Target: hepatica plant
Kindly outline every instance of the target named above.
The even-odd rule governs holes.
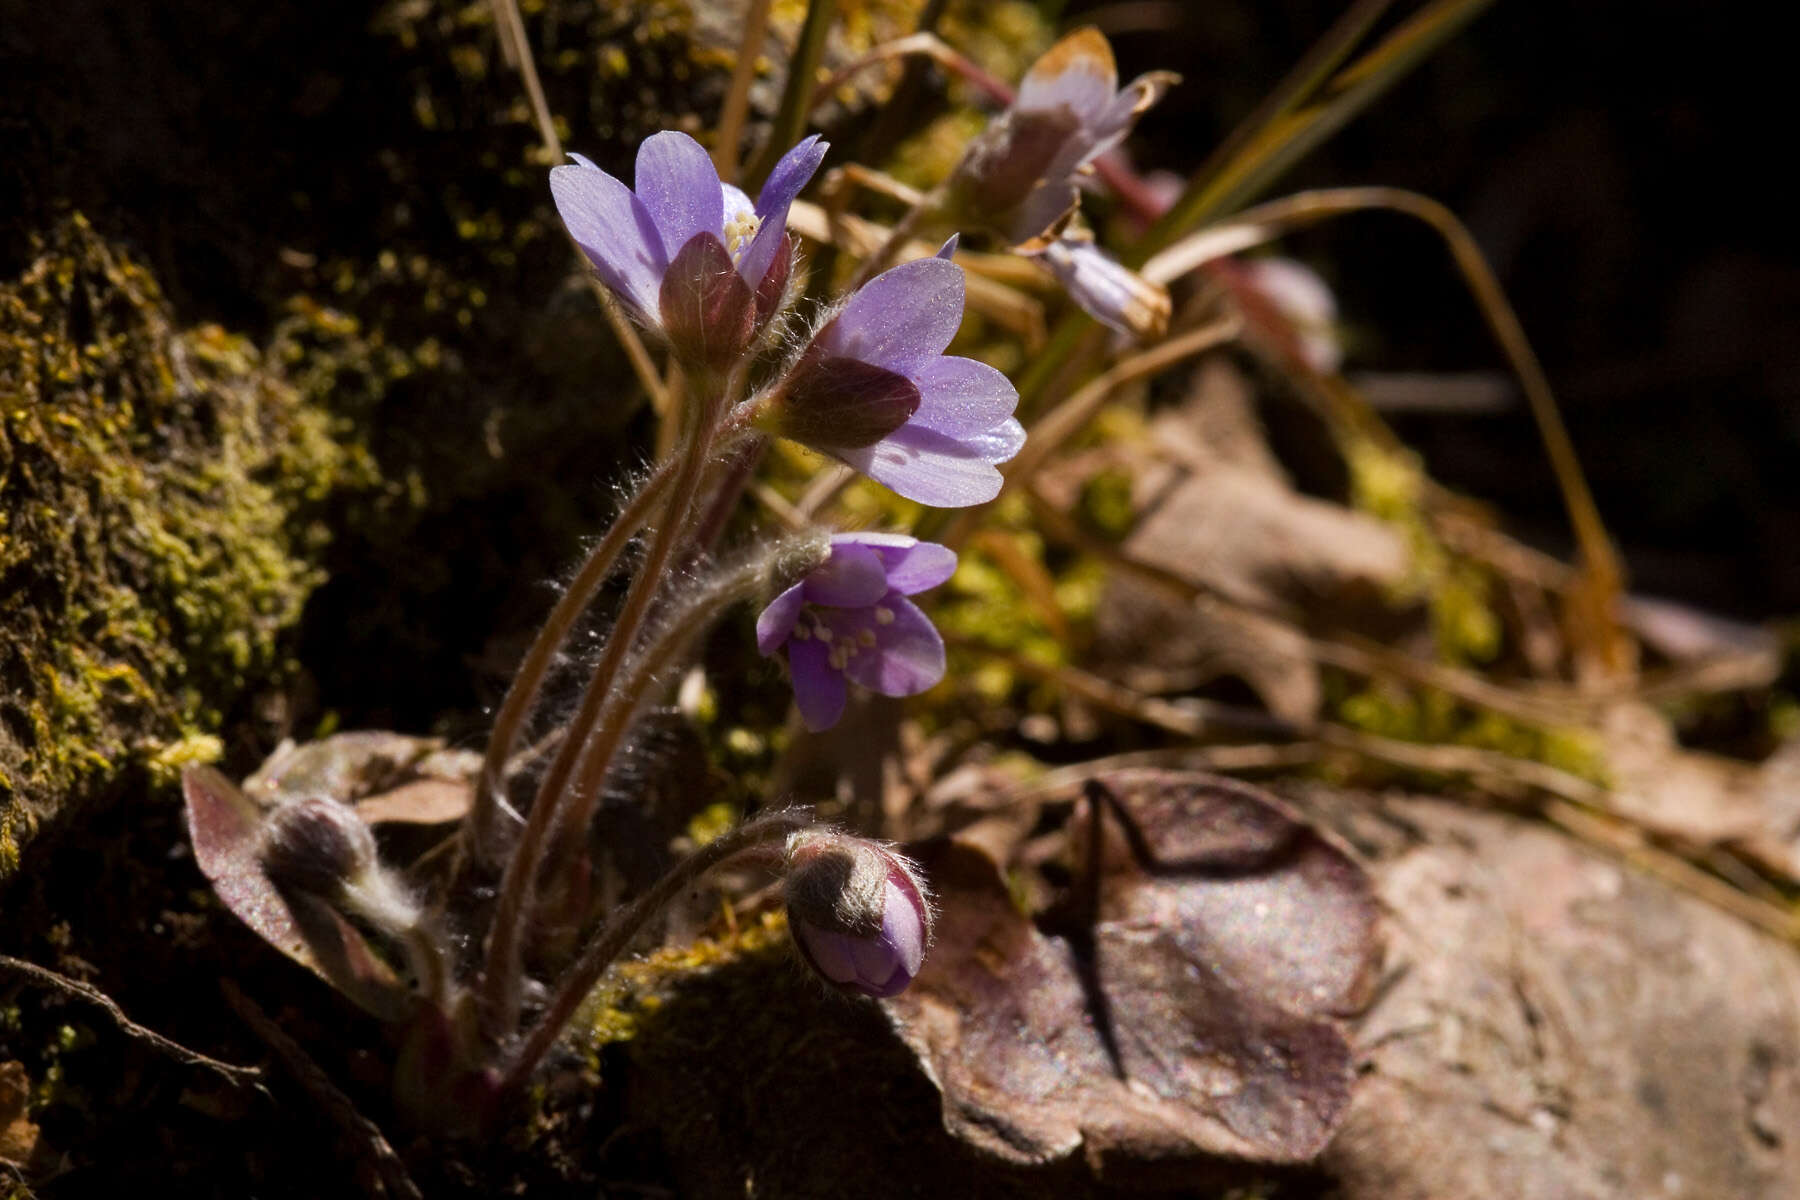
[[[798,955],[824,981],[849,993],[886,998],[907,987],[931,941],[931,910],[918,872],[892,848],[815,825],[803,809],[768,809],[696,850],[627,906],[603,913],[592,895],[587,833],[636,720],[661,694],[700,636],[733,606],[762,599],[756,647],[786,661],[801,721],[816,733],[836,725],[856,689],[902,698],[928,690],[945,675],[945,645],[916,599],[956,571],[952,550],[899,533],[807,529],[722,552],[713,543],[765,442],[780,437],[809,446],[923,505],[954,508],[990,501],[1023,440],[1012,383],[984,362],[945,354],[963,319],[965,281],[950,241],[940,254],[892,266],[801,322],[789,208],[826,158],[827,144],[811,136],[781,156],[755,200],[720,178],[706,152],[685,133],[659,132],[640,145],[631,186],[583,158],[550,171],[549,189],[569,233],[619,307],[671,353],[686,382],[678,445],[647,474],[565,590],[526,656],[498,713],[460,836],[461,863],[447,900],[425,904],[384,864],[358,813],[339,797],[313,794],[252,799],[211,770],[191,770],[184,785],[198,861],[228,905],[269,940],[375,1014],[403,1026],[397,1098],[421,1125],[480,1130],[507,1110],[607,968],[652,918],[703,873],[730,861],[760,861],[781,871]],[[568,637],[634,540],[643,547],[579,703],[543,765],[515,770],[523,736]],[[454,942],[446,931],[473,923],[483,936]],[[493,902],[472,906],[455,898],[484,894]]]

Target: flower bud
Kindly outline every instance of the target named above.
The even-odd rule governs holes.
[[[379,862],[373,834],[352,808],[334,800],[315,796],[282,805],[269,815],[259,858],[265,875],[282,893],[310,896],[345,909],[392,933],[411,928],[418,922],[417,908]]]
[[[349,878],[368,870],[376,855],[373,835],[349,807],[324,797],[313,797],[282,805],[270,815],[261,854],[265,874],[280,888],[321,896],[334,896]]]
[[[1042,257],[1071,297],[1085,312],[1118,331],[1147,342],[1163,336],[1171,314],[1171,301],[1166,289],[1149,281],[1102,252],[1085,232],[1073,235],[1066,234],[1046,247]]]
[[[833,831],[813,829],[794,834],[787,843],[785,895],[793,941],[813,971],[840,988],[879,998],[896,995],[907,987],[920,968],[931,934],[931,912],[914,866],[902,856],[874,842]]]

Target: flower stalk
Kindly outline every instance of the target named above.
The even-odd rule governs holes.
[[[760,814],[697,850],[678,863],[650,889],[609,921],[561,980],[548,1006],[503,1073],[500,1089],[504,1094],[522,1087],[606,970],[651,920],[701,876],[736,857],[772,841],[782,839],[812,823],[812,814],[806,809],[786,809]]]
[[[477,862],[491,867],[504,851],[500,822],[504,813],[521,820],[504,802],[505,771],[553,663],[575,626],[613,570],[626,545],[641,530],[674,477],[674,459],[661,463],[636,491],[585,560],[534,639],[504,697],[490,735],[472,806],[465,822],[465,836]]]
[[[704,380],[696,379],[690,394],[700,399],[700,407],[688,429],[664,513],[602,650],[576,716],[539,789],[523,832],[504,873],[484,965],[483,1010],[489,1032],[497,1034],[516,1025],[522,976],[523,937],[536,891],[536,878],[551,832],[561,827],[564,796],[570,777],[604,713],[610,688],[658,591],[668,564],[687,527],[688,515],[721,429],[720,414],[724,406],[723,390],[708,398]],[[741,388],[741,370],[726,385],[732,389]]]

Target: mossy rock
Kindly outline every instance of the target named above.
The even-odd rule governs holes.
[[[372,483],[373,468],[324,404],[293,383],[281,358],[213,324],[180,329],[152,276],[77,215],[60,222],[21,277],[0,286],[0,573],[0,882],[17,870],[21,846],[34,831],[137,768],[171,776],[183,762],[217,756],[221,714],[240,696],[281,669],[282,639],[321,576],[313,560],[327,535],[315,513],[341,487]]]

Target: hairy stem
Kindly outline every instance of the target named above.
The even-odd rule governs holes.
[[[743,852],[801,829],[813,821],[809,810],[787,809],[759,815],[702,847],[675,866],[646,893],[613,917],[593,940],[558,986],[551,1002],[505,1072],[500,1088],[503,1095],[520,1089],[608,967],[621,954],[654,916],[702,875]]]
[[[539,789],[523,831],[504,872],[484,966],[483,1015],[490,1036],[504,1037],[517,1021],[522,963],[523,935],[550,831],[557,826],[563,791],[591,729],[602,714],[612,683],[659,588],[673,551],[685,534],[689,510],[719,433],[720,398],[715,394],[693,420],[675,470],[672,490],[645,559],[632,582],[568,732]]]
[[[661,463],[630,500],[592,551],[553,609],[521,663],[501,705],[490,736],[472,807],[465,821],[465,835],[477,861],[487,865],[496,862],[501,850],[498,823],[502,808],[505,769],[559,650],[617,563],[625,547],[647,521],[651,511],[674,478],[674,461]]]
[[[661,619],[642,650],[629,662],[610,690],[605,709],[579,759],[574,784],[566,791],[565,815],[552,839],[559,868],[566,857],[579,853],[612,764],[639,709],[658,680],[687,653],[696,638],[704,634],[730,606],[754,596],[763,586],[776,560],[807,554],[805,565],[794,574],[822,563],[829,554],[829,539],[821,533],[784,540],[750,556],[714,577],[700,593]],[[567,871],[552,870],[550,878],[568,878]]]

